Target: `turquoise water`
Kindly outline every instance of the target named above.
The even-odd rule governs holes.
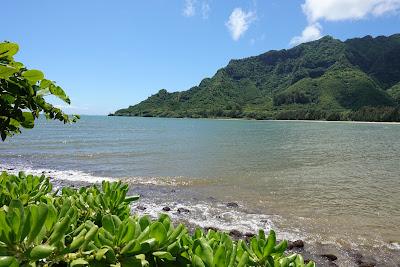
[[[59,179],[73,179],[89,181],[107,177],[124,179],[143,195],[142,204],[147,206],[147,212],[156,213],[162,205],[190,207],[193,211],[187,219],[200,225],[215,224],[227,229],[238,228],[243,231],[252,231],[258,227],[275,228],[286,238],[301,238],[314,243],[333,244],[343,251],[354,248],[378,252],[386,257],[399,261],[400,221],[400,125],[334,122],[290,122],[268,121],[172,119],[83,116],[79,122],[73,125],[63,125],[57,122],[40,120],[34,130],[28,130],[0,145],[0,167],[4,169],[23,169],[33,171],[45,171]],[[225,203],[230,201],[239,202],[239,208],[235,210],[226,208]]]

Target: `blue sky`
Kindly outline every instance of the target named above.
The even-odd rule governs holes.
[[[325,35],[331,35],[341,40],[368,35],[388,35],[400,32],[400,0],[224,0],[156,0],[144,1],[122,0],[113,1],[93,0],[73,0],[65,1],[43,0],[13,0],[2,3],[2,21],[0,40],[16,42],[21,46],[17,59],[31,68],[43,70],[48,78],[54,80],[65,89],[73,103],[66,110],[71,113],[82,114],[106,114],[139,102],[163,88],[169,91],[185,90],[199,83],[203,78],[212,76],[218,69],[226,65],[230,60],[259,54],[272,49],[285,49],[302,42],[311,41]]]

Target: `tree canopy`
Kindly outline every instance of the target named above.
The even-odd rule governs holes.
[[[59,120],[64,123],[74,122],[80,117],[76,115],[70,116],[66,114],[59,108],[46,101],[45,97],[51,95],[55,96],[70,105],[70,100],[62,88],[53,81],[46,79],[42,71],[33,69],[29,70],[20,62],[14,61],[14,56],[19,51],[19,47],[16,43],[6,42],[0,43],[0,135],[3,142],[7,137],[21,132],[21,128],[33,128],[35,119],[42,113],[49,119]]]

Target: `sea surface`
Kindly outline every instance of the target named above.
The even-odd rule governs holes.
[[[332,253],[339,256],[338,266],[352,266],[355,250],[378,261],[378,266],[400,266],[400,254],[400,124],[390,124],[336,122],[270,121],[141,118],[94,116],[83,116],[78,123],[70,125],[40,119],[33,130],[28,130],[0,144],[0,170],[36,172],[44,172],[58,181],[81,182],[97,182],[103,179],[120,179],[130,183],[133,192],[141,193],[142,197],[134,211],[156,216],[164,206],[172,207],[170,213],[174,218],[204,227],[211,226],[226,230],[236,229],[242,232],[254,232],[260,228],[277,230],[278,238],[299,239],[305,240],[307,249],[315,254]],[[175,210],[180,207],[186,207],[191,212],[178,214]],[[227,207],[228,202],[236,202],[239,207]]]

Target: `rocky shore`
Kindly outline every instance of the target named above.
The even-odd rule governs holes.
[[[336,249],[333,246],[321,244],[310,244],[303,240],[288,240],[288,251],[302,254],[307,262],[311,260],[317,263],[317,266],[325,266],[329,267],[342,266],[351,267],[349,266],[367,267],[393,266],[379,263],[373,256],[361,254],[358,250],[352,250],[346,251],[349,257],[345,259],[340,259],[341,254],[335,254]],[[159,213],[190,214],[190,207],[183,207],[175,208],[168,206],[159,206]],[[242,232],[236,229],[226,231],[234,240],[242,239],[248,241],[257,233],[249,232]],[[175,223],[183,223],[187,226],[189,230],[193,231],[200,226],[183,219],[177,219]],[[133,207],[133,212],[137,212],[142,214],[146,214],[146,205],[140,204]],[[205,232],[212,230],[216,231],[221,229],[215,226],[202,227]],[[233,202],[226,203],[227,208],[238,208],[240,204]],[[392,265],[395,266],[400,266],[400,262],[399,265]],[[349,262],[349,258],[352,260]]]
[[[305,239],[294,239],[289,241],[288,251],[293,252],[297,252],[302,254],[306,260],[312,260],[317,263],[317,266],[374,267],[372,266],[387,267],[399,267],[400,263],[392,260],[384,261],[374,255],[369,254],[364,251],[360,251],[356,249],[340,249],[334,244],[326,244],[315,242],[311,242]],[[161,213],[169,214],[176,223],[184,223],[190,231],[194,231],[198,227],[202,228],[206,231],[210,230],[220,230],[225,231],[235,239],[240,239],[249,240],[257,233],[252,231],[245,231],[238,229],[228,229],[222,228],[216,223],[206,226],[196,223],[195,209],[191,205],[183,206],[182,204],[172,205],[165,205],[165,203],[156,202],[148,196],[150,192],[155,189],[141,188],[135,187],[132,192],[144,195],[139,202],[135,203],[132,207],[132,213],[147,214],[154,217]],[[77,188],[87,186],[93,183],[89,181],[65,180],[63,179],[51,178],[56,190],[66,186]],[[227,210],[237,210],[241,208],[239,203],[233,202],[222,203]],[[12,169],[5,169],[9,172],[16,171]],[[50,171],[44,175],[52,176]],[[400,253],[399,249],[394,253]],[[208,218],[202,218],[207,221]],[[218,201],[214,199],[211,201]],[[167,190],[171,193],[170,189]]]

